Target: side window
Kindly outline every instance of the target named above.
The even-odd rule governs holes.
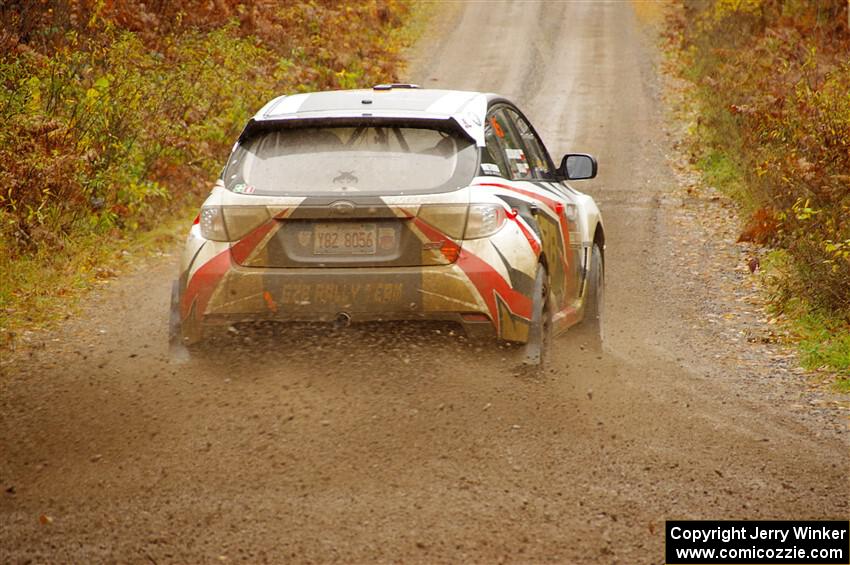
[[[523,180],[532,178],[531,170],[527,161],[523,144],[518,134],[510,124],[504,109],[500,108],[492,112],[488,115],[485,127],[485,139],[488,151],[496,161],[502,175],[507,178]]]
[[[530,178],[541,179],[552,178],[552,173],[548,156],[544,146],[532,129],[530,125],[524,118],[514,111],[510,109],[504,109],[505,112],[514,126],[520,138],[525,149],[525,154],[527,163],[530,168]]]
[[[485,125],[485,148],[482,152],[481,165],[481,174],[486,175],[499,175],[505,178],[511,178],[505,159],[500,139],[504,137],[504,130],[495,117],[491,115],[487,117]]]

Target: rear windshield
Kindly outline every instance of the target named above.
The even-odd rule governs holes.
[[[326,127],[283,129],[262,133],[237,146],[230,158],[224,172],[225,185],[229,190],[240,193],[268,195],[356,194],[402,194],[450,191],[469,184],[477,169],[478,151],[473,142],[453,132],[415,127],[385,126],[370,126],[352,127]]]

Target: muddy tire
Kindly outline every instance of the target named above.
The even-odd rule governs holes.
[[[533,290],[532,318],[529,333],[529,338],[523,349],[523,365],[530,367],[543,367],[549,356],[551,344],[551,320],[552,316],[550,294],[548,280],[548,273],[545,266],[541,264],[538,268]]]
[[[598,244],[594,243],[591,253],[591,262],[588,276],[583,320],[579,327],[579,332],[580,343],[593,352],[601,352],[603,348],[604,330],[603,322],[604,306],[604,266],[601,249]]]

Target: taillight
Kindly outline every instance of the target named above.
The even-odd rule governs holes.
[[[467,218],[467,205],[447,204],[429,204],[421,206],[417,216],[450,238],[459,239],[463,237],[464,230]]]
[[[467,204],[427,204],[420,207],[417,216],[417,222],[421,221],[419,228],[430,241],[423,243],[422,265],[439,265],[455,263],[460,253],[460,243],[465,227],[467,216]]]
[[[491,236],[500,230],[507,219],[507,211],[502,205],[496,204],[470,204],[464,239],[476,239]]]
[[[224,208],[225,227],[230,241],[238,241],[271,218],[268,209],[264,206],[230,206]]]
[[[228,241],[222,210],[221,206],[204,206],[201,210],[199,223],[202,237],[209,240],[216,241]]]
[[[268,210],[265,206],[233,206],[229,207],[215,206],[204,206],[199,215],[199,223],[202,237],[209,240],[226,242],[240,240],[270,218]]]

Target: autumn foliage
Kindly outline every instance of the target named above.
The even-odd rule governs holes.
[[[752,214],[741,239],[773,244],[785,250],[790,260],[783,283],[785,292],[850,319],[850,37],[847,0],[713,0],[683,3],[670,21],[672,32],[687,62],[687,77],[697,85],[700,114],[696,135],[702,147],[698,160],[705,171],[738,198]]]
[[[63,253],[79,253],[72,244],[82,236],[121,237],[129,232],[148,229],[202,194],[221,166],[238,131],[251,114],[272,96],[299,91],[366,86],[395,79],[399,68],[403,26],[411,10],[404,0],[339,1],[189,0],[174,2],[159,0],[16,0],[0,2],[0,207],[0,271],[6,273],[0,285],[0,307],[11,302],[23,280],[15,281],[17,261],[38,258],[46,263],[62,259]]]

